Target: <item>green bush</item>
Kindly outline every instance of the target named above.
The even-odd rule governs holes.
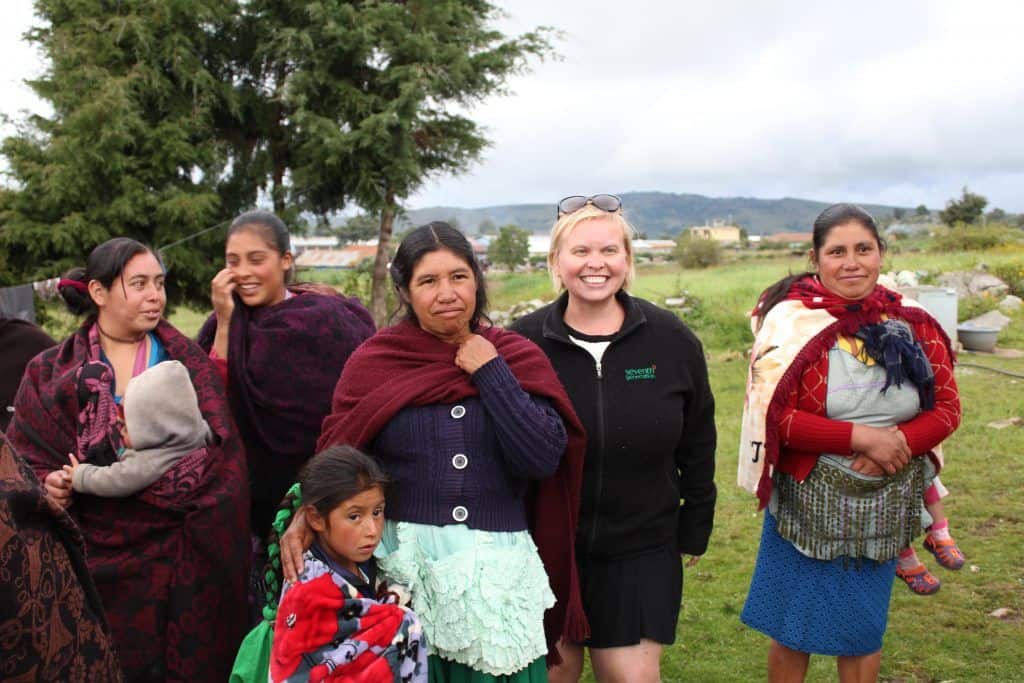
[[[1019,297],[1024,297],[1024,261],[1017,261],[1000,264],[993,267],[991,272],[1005,282],[1009,287],[1010,293]]]
[[[694,238],[687,235],[680,235],[673,251],[673,257],[683,268],[706,268],[717,264],[721,261],[722,253],[720,245],[712,239]]]
[[[959,224],[951,228],[938,232],[932,242],[931,251],[936,252],[984,250],[1000,246],[1007,236],[1008,226],[995,224],[984,227],[978,227]]]

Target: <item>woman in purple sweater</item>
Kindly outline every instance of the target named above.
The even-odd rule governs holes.
[[[414,230],[401,242],[390,271],[407,315],[401,323],[381,331],[352,354],[341,376],[317,448],[346,443],[376,454],[390,476],[386,528],[376,555],[383,576],[408,588],[430,644],[431,681],[546,681],[545,656],[559,636],[586,631],[570,557],[582,468],[583,435],[566,396],[545,356],[530,341],[486,324],[486,297],[482,274],[465,237],[445,223],[433,223]],[[286,577],[294,573],[283,538],[282,549]],[[544,529],[530,527],[538,519]]]

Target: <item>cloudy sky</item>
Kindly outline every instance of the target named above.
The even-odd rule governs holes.
[[[512,34],[545,24],[564,32],[556,44],[562,60],[534,64],[533,71],[510,82],[511,95],[483,102],[473,112],[493,140],[484,160],[463,177],[439,177],[408,202],[411,207],[442,205],[471,207],[514,203],[553,202],[566,194],[655,190],[725,196],[790,197],[940,207],[965,184],[1005,210],[1024,212],[1024,50],[1021,46],[1024,3],[973,1],[760,2],[755,0],[591,2],[579,0],[516,0],[502,4],[508,14],[499,27]],[[6,0],[0,66],[0,108],[8,116],[37,105],[19,81],[40,69],[38,57],[17,39],[32,20],[30,0]]]

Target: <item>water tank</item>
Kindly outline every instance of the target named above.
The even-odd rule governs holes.
[[[957,332],[958,318],[958,297],[956,289],[952,288],[929,286],[918,286],[917,291],[916,300],[938,321],[955,346],[958,340]]]

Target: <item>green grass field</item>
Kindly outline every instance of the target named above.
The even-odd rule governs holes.
[[[882,680],[914,682],[1024,681],[1024,499],[1021,474],[1024,455],[1024,427],[996,430],[986,426],[989,421],[1024,414],[1024,379],[963,366],[957,370],[964,408],[963,426],[947,443],[943,479],[952,492],[946,503],[952,530],[969,560],[961,572],[942,571],[926,552],[921,555],[944,583],[941,592],[930,597],[915,597],[900,582],[895,586],[882,665]],[[719,502],[709,552],[694,569],[686,571],[684,604],[675,645],[665,651],[663,673],[664,681],[764,681],[767,639],[742,625],[739,618],[755,559],[761,521],[753,498],[735,486],[738,430],[746,370],[744,352],[752,341],[744,313],[752,306],[759,291],[779,277],[805,268],[804,258],[736,261],[704,271],[682,270],[672,264],[641,268],[634,292],[662,304],[665,297],[688,292],[693,309],[683,316],[705,342],[717,405]],[[887,259],[886,269],[939,271],[1024,262],[1021,251],[951,254],[894,254]],[[524,299],[552,297],[547,273],[495,274],[489,282],[493,308],[504,308]],[[1024,375],[1024,360],[965,353],[960,359]],[[1000,345],[1024,348],[1024,316],[1018,314],[1000,338]],[[171,320],[190,335],[195,333],[206,314],[179,308]],[[836,680],[833,659],[812,657],[809,681]],[[1014,610],[1007,620],[988,615],[1000,606]]]

